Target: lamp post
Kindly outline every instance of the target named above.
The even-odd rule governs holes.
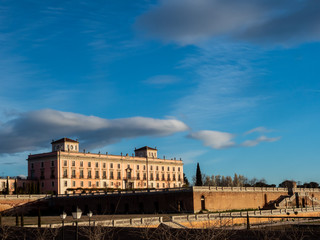
[[[72,212],[72,216],[74,220],[75,218],[76,222],[76,232],[75,239],[78,240],[78,221],[81,217],[82,213],[81,209],[79,209],[78,206],[75,212]]]
[[[62,221],[62,240],[64,240],[64,220],[66,219],[67,215],[64,211],[60,214],[60,217]]]
[[[92,211],[89,211],[87,214],[87,215],[89,218],[89,226],[90,228],[91,218],[93,215]]]

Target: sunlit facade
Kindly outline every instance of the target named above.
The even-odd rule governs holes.
[[[41,193],[56,193],[60,194],[67,193],[89,191],[101,191],[111,189],[161,188],[168,188],[181,187],[183,184],[183,165],[182,160],[170,159],[172,160],[158,158],[157,149],[146,146],[135,150],[135,154],[130,155],[114,155],[98,153],[79,152],[79,141],[67,138],[63,138],[56,141],[52,141],[52,151],[47,153],[29,155],[27,160],[28,162],[28,179],[38,181],[39,187]]]

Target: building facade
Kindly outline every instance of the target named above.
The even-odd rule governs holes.
[[[28,179],[39,182],[38,183],[40,193],[54,193],[58,194],[88,191],[102,191],[110,188],[115,189],[167,188],[182,187],[183,183],[183,165],[182,160],[170,159],[172,160],[158,158],[157,149],[146,146],[135,150],[135,154],[130,155],[114,155],[98,153],[82,152],[79,151],[79,142],[68,138],[63,138],[56,141],[52,141],[52,151],[47,153],[29,155],[27,160],[28,162]]]

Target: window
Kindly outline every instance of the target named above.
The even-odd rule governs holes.
[[[150,173],[150,180],[153,180],[153,173]]]
[[[95,171],[95,177],[96,179],[99,178],[99,171]]]
[[[162,181],[166,180],[165,179],[165,174],[162,174]]]
[[[140,180],[140,173],[138,171],[137,176],[137,180]]]
[[[31,163],[31,169],[34,169],[34,165],[35,164]]]
[[[67,181],[64,181],[64,186],[67,187]]]
[[[114,171],[110,171],[110,179],[114,179],[113,172]]]
[[[159,179],[159,174],[157,172],[156,177],[157,182]]]
[[[69,177],[67,175],[67,169],[64,169],[63,172],[63,177],[65,178]]]
[[[121,167],[121,165],[119,164],[117,166],[119,170]]]
[[[106,163],[103,163],[103,168],[106,168]]]
[[[150,169],[151,170],[153,170],[153,166],[151,164]]]
[[[91,175],[91,170],[88,170],[88,178],[89,178],[93,177]]]
[[[162,171],[164,171],[164,166],[162,166]]]
[[[170,167],[169,168],[168,166],[167,171],[170,171]]]
[[[96,182],[96,187],[99,187],[99,182]]]
[[[139,165],[137,165],[137,170],[139,170]]]
[[[170,174],[167,174],[167,180],[170,181]]]
[[[43,169],[44,165],[44,162],[41,162],[41,166]]]
[[[72,178],[75,178],[76,176],[76,172],[73,168],[72,173]]]
[[[54,187],[54,181],[52,181],[52,187]]]
[[[91,167],[91,162],[88,162],[88,167]]]
[[[72,181],[72,186],[75,187],[76,186],[76,182],[74,181]]]
[[[121,179],[121,172],[119,172],[121,171],[117,172],[117,179]]]
[[[143,166],[143,170],[146,170],[146,168],[144,164]]]
[[[83,181],[81,181],[80,184],[81,187],[83,187]]]
[[[53,168],[51,171],[51,177],[50,175],[51,178],[55,178],[55,170]]]
[[[89,181],[88,184],[89,187],[91,187],[91,181]]]
[[[42,188],[44,188],[44,182],[41,183]]]
[[[173,181],[177,180],[176,179],[176,175],[174,173],[173,175]]]
[[[72,166],[75,166],[75,161],[72,161]]]
[[[143,180],[146,180],[146,173],[143,173]]]
[[[84,177],[84,173],[82,169],[80,171],[80,178],[83,178]]]
[[[179,173],[178,177],[178,181],[181,181],[181,175]]]
[[[54,161],[51,161],[51,167],[54,167]]]
[[[41,172],[40,179],[44,179],[45,178],[43,169]]]
[[[178,167],[178,171],[180,172],[180,167]]]
[[[83,161],[80,161],[80,167],[83,167]]]
[[[107,187],[107,186],[106,182],[103,182],[103,186],[106,187]]]
[[[158,171],[158,166],[156,166],[156,171]]]
[[[103,171],[103,179],[106,179],[106,171]]]
[[[165,183],[164,184],[163,182],[162,187],[165,188]]]
[[[75,150],[77,150],[77,145],[75,145]]]
[[[64,166],[67,166],[67,161],[64,161]]]
[[[110,163],[110,168],[113,168],[113,163]],[[119,166],[119,165],[118,164],[118,166]]]
[[[173,171],[175,171],[175,167],[173,167]]]
[[[97,161],[95,165],[96,167],[97,169],[99,167],[99,163]]]

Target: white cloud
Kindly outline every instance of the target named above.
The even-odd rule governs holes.
[[[236,135],[231,133],[215,131],[207,130],[203,130],[196,132],[190,133],[187,137],[195,139],[202,141],[205,146],[208,146],[214,149],[221,149],[233,147],[252,147],[258,145],[259,143],[266,142],[273,142],[277,141],[281,139],[281,137],[275,137],[271,138],[264,136],[260,136],[257,138],[253,140],[246,140],[240,144],[239,144],[235,142],[236,138]]]
[[[102,147],[109,144],[117,142],[125,138],[134,138],[144,136],[154,136],[161,137],[188,130],[188,126],[179,120],[173,119],[158,119],[142,117],[136,117],[117,119],[106,119],[93,116],[87,116],[80,114],[69,112],[63,112],[50,109],[46,109],[21,113],[14,118],[0,125],[0,154],[13,153],[36,150],[47,147],[51,139],[56,139],[64,137],[78,138],[84,147],[93,148]]]
[[[232,134],[224,132],[205,130],[200,131],[188,134],[188,137],[195,139],[201,140],[205,146],[208,146],[215,149],[220,149],[232,147],[236,144],[231,140],[236,136]]]
[[[262,142],[274,142],[280,140],[281,137],[279,137],[269,138],[265,136],[261,136],[253,140],[247,140],[242,143],[241,146],[250,147],[256,146],[257,145]]]

